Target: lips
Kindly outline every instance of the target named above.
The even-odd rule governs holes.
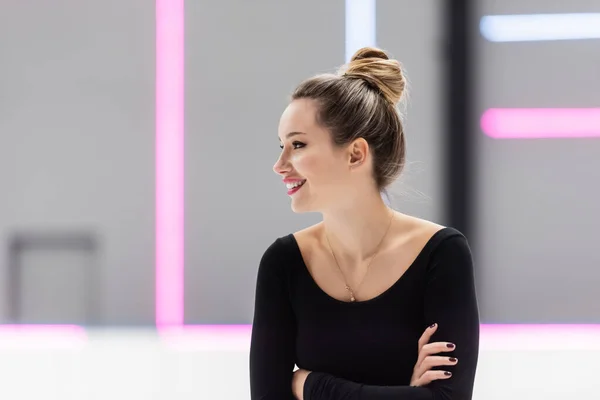
[[[295,193],[305,184],[306,180],[304,179],[284,179],[284,182],[288,190],[288,195],[291,195]]]
[[[307,181],[305,180],[294,180],[296,181],[287,182],[285,183],[288,190],[294,189],[295,188],[300,187]]]

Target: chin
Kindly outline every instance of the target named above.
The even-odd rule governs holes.
[[[293,212],[298,214],[305,213],[311,213],[320,212],[317,199],[314,195],[314,193],[307,189],[306,184],[300,191],[296,193],[291,196],[291,208]]]
[[[292,201],[291,208],[293,212],[298,214],[305,213],[313,211],[313,210],[308,209],[307,207],[303,207],[302,205],[297,205],[293,203]]]
[[[314,212],[316,211],[313,206],[312,208],[307,202],[301,201],[297,201],[300,199],[292,199],[291,204],[291,208],[294,213],[299,213],[297,214]]]

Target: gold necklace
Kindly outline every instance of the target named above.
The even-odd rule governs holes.
[[[355,290],[352,289],[348,283],[343,271],[340,266],[334,253],[331,245],[326,230],[325,235],[331,252],[335,262],[343,278],[345,285],[345,289],[349,292],[350,296],[350,302],[356,302],[355,294]],[[367,270],[365,274],[360,282],[357,286],[356,290],[358,290],[364,281],[369,271],[370,266],[377,255],[384,240],[388,233],[392,223],[394,215],[393,211],[386,231],[379,243],[374,254],[371,258],[367,266]]]

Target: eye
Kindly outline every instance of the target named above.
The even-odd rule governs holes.
[[[297,141],[294,141],[292,144],[294,149],[302,148],[305,147],[305,144],[301,142]]]
[[[294,141],[292,144],[293,148],[296,149],[302,148],[306,146],[305,145],[304,143],[298,141]],[[280,149],[283,149],[285,145],[281,144],[279,145]]]

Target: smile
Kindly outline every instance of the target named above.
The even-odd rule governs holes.
[[[295,193],[303,186],[306,181],[307,180],[299,180],[297,181],[285,183],[288,190],[288,195],[291,195]]]

